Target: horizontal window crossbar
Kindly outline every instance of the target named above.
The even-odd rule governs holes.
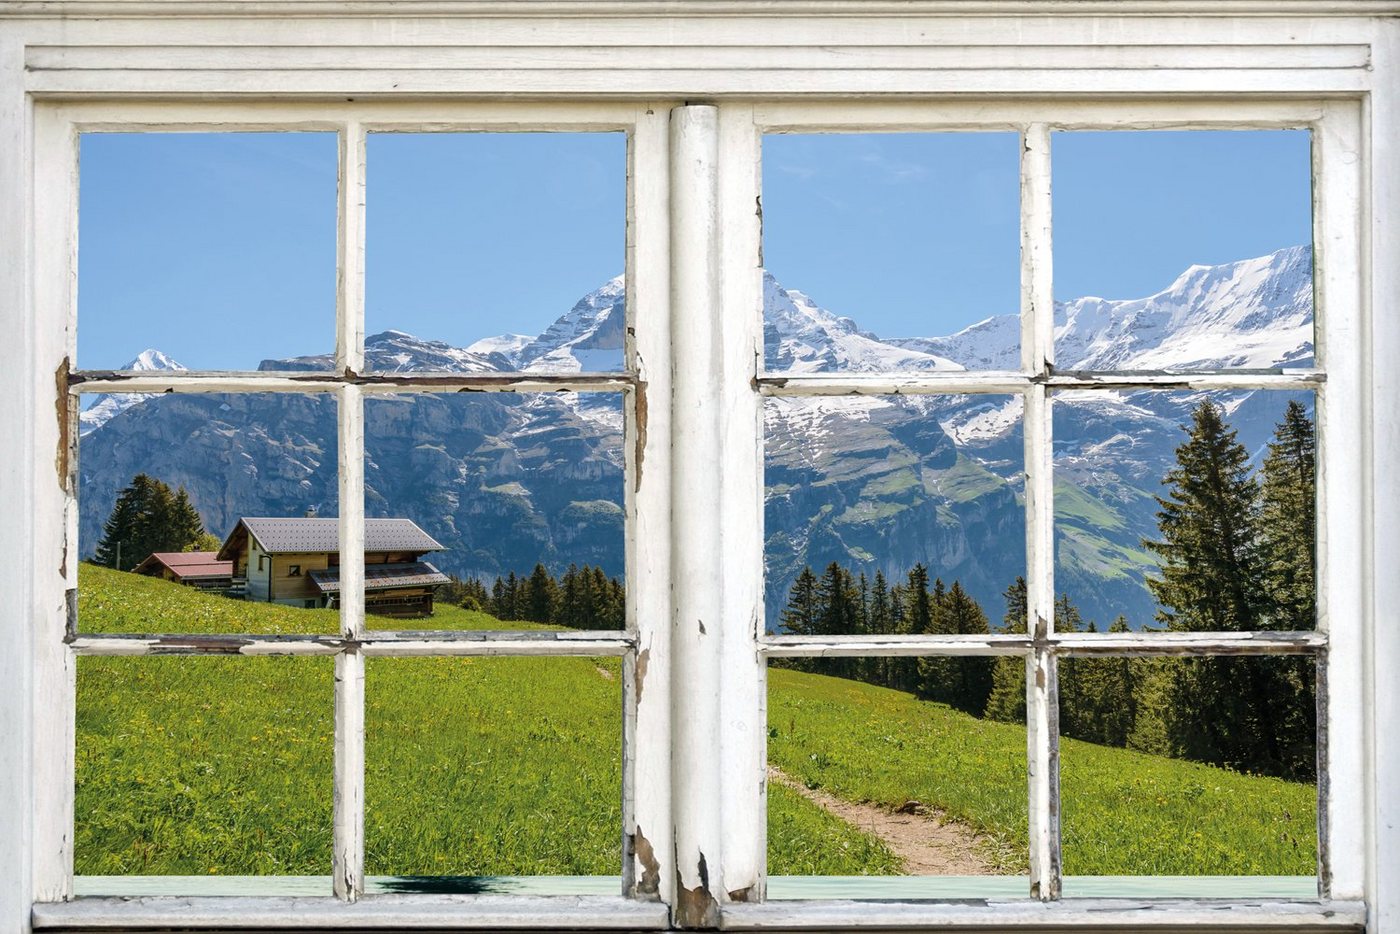
[[[93,656],[222,655],[333,655],[355,650],[367,656],[489,656],[493,655],[550,656],[623,656],[635,646],[635,638],[627,633],[592,631],[471,631],[418,632],[402,631],[374,633],[358,640],[332,635],[175,634],[80,634],[67,640],[77,655]]]
[[[1085,389],[1116,390],[1154,389],[1219,390],[1269,389],[1282,390],[1318,388],[1327,381],[1324,372],[1310,369],[1270,369],[1266,370],[1095,372],[1052,372],[1045,376],[1008,371],[954,371],[917,374],[804,374],[760,376],[756,382],[761,393],[770,396],[929,394],[1002,394],[1022,392],[1034,384],[1062,390]]]
[[[212,372],[78,371],[69,376],[70,391],[84,394],[99,393],[236,393],[269,392],[315,393],[332,392],[343,385],[358,385],[367,393],[426,392],[540,392],[563,391],[628,391],[635,387],[635,379],[629,375],[613,373],[542,374],[538,373],[462,373],[416,372],[408,374],[360,374],[349,371],[339,374],[331,372],[258,372],[236,373]]]
[[[1320,632],[1258,632],[1243,633],[1207,632],[1062,633],[1039,639],[1026,635],[880,635],[770,636],[760,641],[760,650],[767,658],[946,655],[951,656],[1024,655],[1037,647],[1058,655],[1088,656],[1101,655],[1131,656],[1262,655],[1316,654],[1327,648],[1327,634]]]

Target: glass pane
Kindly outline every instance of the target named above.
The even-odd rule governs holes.
[[[81,658],[77,660],[75,871],[80,876],[330,875],[332,847],[332,659],[302,657],[218,658],[202,657]]]
[[[1313,308],[1310,135],[1299,131],[1069,132],[1055,134],[1053,144],[1056,366],[1070,370],[1142,370],[1306,366],[1313,363]]]
[[[946,703],[921,700],[914,694],[861,682],[862,673],[905,665],[924,675],[947,669],[976,669],[992,680],[999,661],[991,658],[847,658],[856,669],[838,678],[771,665],[768,684],[769,832],[768,867],[770,875],[982,877],[939,887],[898,889],[905,897],[972,897],[1007,890],[989,886],[984,877],[1025,875],[1027,862],[1025,726],[971,715]],[[824,888],[827,897],[874,897],[889,891],[849,881]],[[1023,898],[1027,884],[1023,878],[1010,891]],[[1024,672],[1024,659],[1010,660]]]
[[[554,393],[404,394],[366,400],[366,600],[371,628],[450,629],[519,628],[523,622],[595,629],[622,629],[624,559],[622,397],[617,393]],[[338,585],[338,578],[327,581],[328,593]]]
[[[266,393],[228,394],[99,394],[83,412],[79,445],[79,626],[87,632],[168,632],[323,633],[339,631],[339,616],[310,584],[309,570],[338,559],[337,409],[333,396]]]
[[[765,562],[768,630],[798,634],[986,631],[986,617],[997,618],[1004,591],[1026,573],[1020,396],[965,395],[814,398],[772,398],[765,400]],[[933,611],[945,593],[957,612],[945,619]]]
[[[369,874],[405,877],[480,877],[520,875],[617,876],[621,870],[621,672],[618,658],[372,658],[367,661],[366,762],[366,869]],[[442,888],[445,884],[421,879],[400,881],[400,890]]]
[[[1317,853],[1316,716],[1313,661],[1303,657],[1212,657],[1178,659],[1072,658],[1062,662],[1060,674],[1061,778],[1065,894],[1257,894],[1286,894],[1314,898]],[[1213,891],[1190,879],[1176,883],[1176,892],[1129,879],[1074,880],[1078,877],[1199,876],[1302,877],[1297,879],[1263,879]]]
[[[1057,628],[1061,630],[1226,631],[1314,629],[1316,613],[1315,570],[1316,520],[1314,399],[1311,392],[1258,391],[1201,393],[1170,391],[1128,393],[1064,392],[1054,397]]]
[[[325,353],[333,348],[335,331],[338,145],[335,133],[85,133],[80,136],[78,367],[88,369],[138,369],[258,370],[278,367],[260,364],[269,358]],[[330,368],[329,355],[316,368]]]
[[[371,133],[367,145],[366,360],[370,370],[597,372],[622,370],[625,312],[626,136],[621,133]]]
[[[1020,297],[1019,135],[1010,133],[914,133],[904,134],[770,135],[763,142],[763,228],[765,367],[772,372],[866,372],[1020,368]]]

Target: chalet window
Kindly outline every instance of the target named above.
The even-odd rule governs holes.
[[[1396,548],[1398,411],[1388,362],[1400,349],[1400,326],[1382,311],[1400,291],[1396,257],[1400,39],[1389,3],[1219,9],[1179,0],[1112,11],[1090,4],[1072,14],[1006,3],[983,17],[941,3],[876,13],[850,4],[791,11],[685,8],[685,22],[595,1],[566,19],[524,18],[524,7],[386,9],[387,23],[341,13],[287,19],[216,4],[208,21],[148,4],[133,12],[69,3],[0,12],[0,219],[24,235],[0,254],[0,295],[16,334],[0,348],[7,393],[0,423],[24,456],[0,477],[5,634],[13,649],[0,654],[1,721],[16,741],[0,772],[0,836],[20,842],[0,858],[0,918],[17,930],[382,927],[842,928],[1127,926],[1389,930],[1400,918],[1392,796],[1400,755],[1384,724],[1400,706],[1390,671],[1400,654],[1385,608],[1400,599],[1384,558]],[[1058,626],[1056,536],[1071,527],[1056,491],[1056,419],[1112,394],[1189,392],[1306,394],[1317,413],[1317,613],[1316,628],[1087,633]],[[1317,359],[1269,365],[1059,368],[1054,298],[1060,135],[1162,131],[1288,131],[1309,136]],[[377,153],[414,138],[467,140],[482,134],[617,134],[626,138],[625,333],[620,366],[564,374],[387,370],[367,357]],[[411,395],[453,405],[496,393],[594,396],[620,411],[626,622],[616,631],[425,631],[370,613],[382,575],[410,574],[431,545],[418,539],[371,552],[376,513],[366,497],[377,441],[367,414]],[[1007,470],[1024,540],[1025,633],[778,633],[765,623],[776,595],[765,583],[765,455],[811,447],[819,422],[765,432],[765,417],[814,400],[837,415],[898,400],[912,411],[954,396],[976,396],[1010,421],[1023,466]],[[1067,783],[1084,779],[1060,744],[1060,686],[1089,661],[1227,658],[1243,674],[1294,661],[1317,679],[1317,862],[1314,888],[1164,890],[1145,880],[1085,880],[1064,869],[1085,812],[1060,807]],[[111,370],[90,366],[78,299],[80,154],[89,146],[228,133],[307,139],[329,207],[307,240],[334,246],[334,264],[305,263],[334,352],[296,369]],[[323,595],[286,594],[301,613],[324,614],[330,631],[256,633],[84,629],[78,563],[83,397],[123,393],[238,404],[256,393],[324,409],[335,438],[303,439],[330,473],[337,520],[303,517],[295,533],[329,536],[325,547],[262,542],[263,552],[302,555],[286,574]],[[896,879],[870,887],[769,872],[769,827],[782,782],[768,761],[792,752],[805,712],[767,694],[783,664],[902,659],[1021,659],[1025,663],[1025,744],[986,766],[1016,777],[1027,838],[1006,879],[964,890]],[[814,367],[764,340],[766,232],[791,222],[765,190],[772,153],[839,145],[865,133],[943,144],[966,136],[993,192],[968,218],[1005,212],[1015,235],[993,275],[1018,307],[1013,354],[960,369]],[[221,678],[254,693],[300,683],[316,696],[307,706],[267,704],[259,721],[223,726],[243,749],[270,731],[301,731],[326,783],[320,790],[284,789],[286,807],[307,807],[325,829],[326,874],[286,886],[153,881],[153,892],[73,875],[76,679],[160,669],[199,682]],[[453,815],[394,811],[410,775],[374,737],[395,718],[433,723],[462,711],[416,709],[391,688],[407,672],[470,666],[479,678],[522,684],[561,664],[588,665],[619,703],[576,710],[618,741],[600,781],[615,789],[618,875],[553,894],[541,880],[511,879],[514,895],[432,891],[433,868],[396,861],[369,814],[436,828]]]

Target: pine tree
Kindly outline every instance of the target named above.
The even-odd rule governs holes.
[[[1296,401],[1290,401],[1270,443],[1262,467],[1261,547],[1264,577],[1270,602],[1268,628],[1280,630],[1309,630],[1316,627],[1315,555],[1316,525],[1315,435],[1313,424],[1304,407]]]
[[[1219,407],[1207,399],[1195,410],[1188,440],[1177,448],[1177,466],[1167,473],[1168,496],[1158,498],[1161,541],[1143,543],[1160,557],[1160,576],[1147,581],[1161,607],[1157,618],[1178,631],[1248,631],[1266,627],[1286,614],[1270,598],[1267,575],[1272,569],[1270,542],[1281,548],[1277,531],[1263,527],[1260,486],[1249,473],[1247,452],[1223,420]],[[1314,718],[1310,710],[1312,667],[1292,659],[1211,657],[1176,659],[1157,667],[1154,681],[1140,691],[1134,743],[1158,742],[1172,755],[1243,770],[1303,779],[1312,774]],[[1307,428],[1301,412],[1288,413],[1272,447],[1274,494],[1281,504],[1298,495],[1302,484],[1285,481],[1282,475],[1305,465]],[[1295,570],[1311,562],[1312,543],[1293,540],[1293,547],[1305,549],[1305,556],[1282,559]],[[1150,690],[1161,709],[1144,715],[1144,700]],[[1292,611],[1300,610],[1294,593]]]
[[[1195,410],[1188,440],[1176,449],[1177,465],[1164,477],[1168,495],[1157,498],[1160,541],[1144,540],[1142,545],[1159,557],[1158,576],[1149,576],[1147,584],[1160,606],[1156,618],[1174,631],[1245,631],[1259,628],[1261,606],[1259,576],[1261,557],[1258,541],[1259,486],[1250,473],[1248,452],[1237,440],[1236,432],[1224,423],[1220,407],[1207,398]]]
[[[93,557],[98,564],[129,571],[154,552],[187,552],[207,543],[208,536],[200,518],[183,487],[176,493],[162,481],[142,473],[135,476],[127,487],[120,491],[112,512],[104,526],[104,532]]]
[[[812,635],[818,633],[818,620],[819,612],[817,593],[817,580],[809,565],[803,569],[791,587],[787,604],[780,617],[783,628],[787,633],[797,635]]]
[[[525,600],[526,619],[540,623],[550,623],[554,620],[558,605],[557,584],[542,564],[537,563],[525,586],[526,595]]]
[[[849,572],[836,562],[831,562],[819,582],[817,594],[818,607],[817,632],[823,635],[847,635],[856,632],[858,624],[857,593]],[[839,677],[852,677],[854,670],[853,659],[845,658],[814,659],[813,671]]]
[[[984,716],[990,719],[1006,722],[1024,723],[1026,715],[1026,660],[1022,655],[997,657],[993,663],[992,686]],[[1025,634],[1027,630],[1027,592],[1025,579],[1018,576],[1004,593],[1006,611],[1002,625],[997,632],[1003,634]]]

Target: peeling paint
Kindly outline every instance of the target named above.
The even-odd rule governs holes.
[[[58,446],[55,464],[60,489],[67,492],[69,476],[70,440],[72,409],[68,388],[70,365],[70,357],[64,356],[55,373],[55,386],[56,390],[55,405],[58,424]]]
[[[78,592],[76,587],[66,589],[65,595],[65,636],[64,641],[70,643],[77,637],[78,627]]]
[[[749,902],[754,892],[754,886],[748,886],[735,890],[731,890],[727,893],[729,902]]]
[[[639,380],[635,383],[634,402],[634,418],[636,431],[634,457],[634,492],[640,489],[642,481],[646,442],[647,442],[648,420],[647,381]]]
[[[706,628],[703,621],[697,620],[700,635],[706,635],[707,633]]]
[[[709,889],[709,874],[705,857],[702,852],[699,857],[697,869],[701,884],[694,888],[687,888],[678,881],[677,888],[677,897],[674,913],[674,922],[677,926],[685,928],[713,928],[719,925],[719,906]]]
[[[644,835],[639,825],[632,837],[632,846],[636,859],[641,865],[643,870],[640,880],[637,884],[637,893],[642,894],[653,895],[659,893],[660,871],[660,866],[653,847]]]
[[[649,647],[638,653],[635,664],[635,684],[636,702],[639,706],[642,699],[645,680],[649,664],[650,650]]]

